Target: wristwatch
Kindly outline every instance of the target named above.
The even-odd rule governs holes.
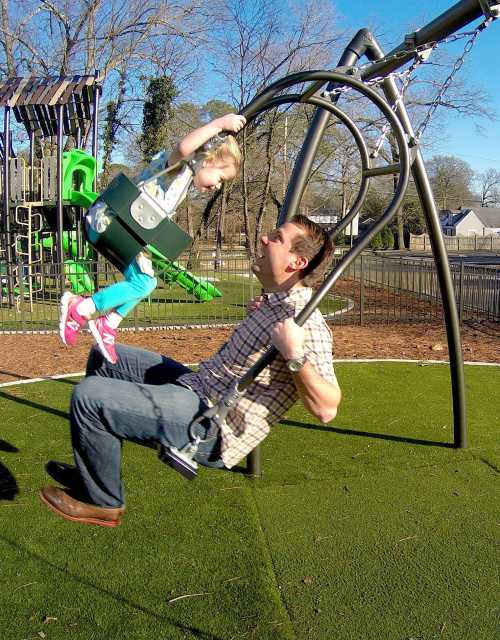
[[[306,355],[301,356],[303,357],[292,359],[286,361],[286,365],[290,372],[295,373],[301,370],[307,361],[307,359]]]

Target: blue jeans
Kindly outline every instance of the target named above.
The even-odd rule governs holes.
[[[152,352],[119,344],[117,348],[118,362],[114,365],[105,361],[97,348],[93,347],[89,355],[86,376],[75,388],[72,395],[70,411],[71,434],[75,462],[87,493],[88,502],[103,507],[118,507],[124,504],[121,476],[121,447],[124,440],[147,443],[153,441],[181,448],[189,442],[188,427],[192,420],[208,407],[195,392],[176,383],[177,377],[191,370],[176,361]],[[195,458],[201,465],[220,468],[224,466],[220,456],[220,433],[201,443]],[[197,435],[205,438],[207,425],[200,427]]]
[[[157,279],[141,271],[135,259],[123,270],[124,280],[105,288],[92,295],[92,299],[98,312],[104,313],[110,310],[114,310],[123,317],[126,317],[135,306],[142,300],[148,297],[155,289],[157,285]]]

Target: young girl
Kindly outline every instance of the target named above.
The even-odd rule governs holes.
[[[141,300],[149,296],[155,290],[157,283],[150,258],[143,251],[122,270],[125,280],[98,291],[88,298],[65,292],[61,299],[60,336],[65,345],[75,345],[79,333],[86,323],[106,360],[116,364],[115,341],[119,324]],[[135,179],[136,183],[143,182],[160,170],[187,158],[210,139],[224,131],[237,133],[246,123],[244,116],[233,114],[227,114],[191,132],[180,141],[169,157],[163,152],[154,157],[149,167]],[[232,136],[227,136],[224,143],[209,153],[203,161],[197,164],[192,181],[195,188],[201,192],[218,190],[224,182],[235,178],[240,165],[241,157],[238,145]],[[146,184],[145,187],[164,207],[169,217],[175,213],[168,201],[166,190],[175,183],[175,203],[179,203],[184,199],[191,181],[191,170],[187,166],[173,178],[168,173],[159,182]],[[101,232],[108,222],[104,205],[98,203],[87,215],[87,232],[91,241],[93,234]],[[92,321],[91,317],[97,313],[98,317]]]

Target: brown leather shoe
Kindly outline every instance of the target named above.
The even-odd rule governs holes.
[[[124,511],[124,507],[114,508],[105,508],[79,501],[73,498],[64,490],[59,487],[48,486],[41,489],[39,495],[42,502],[58,515],[68,520],[101,526],[112,527],[118,526],[121,522],[121,517]]]

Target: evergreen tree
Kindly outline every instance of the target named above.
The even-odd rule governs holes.
[[[166,126],[168,122],[172,119],[174,114],[172,104],[173,99],[177,96],[177,91],[170,77],[166,76],[150,79],[146,92],[146,98],[143,109],[143,114],[142,133],[140,137],[139,144],[145,162],[148,163],[155,154],[165,148],[167,135]]]
[[[381,239],[382,245],[384,249],[394,249],[394,236],[392,232],[388,226],[386,226],[382,229],[381,234]]]
[[[370,247],[374,250],[379,250],[383,248],[383,243],[382,239],[381,234],[379,231],[372,239],[370,242]]]

